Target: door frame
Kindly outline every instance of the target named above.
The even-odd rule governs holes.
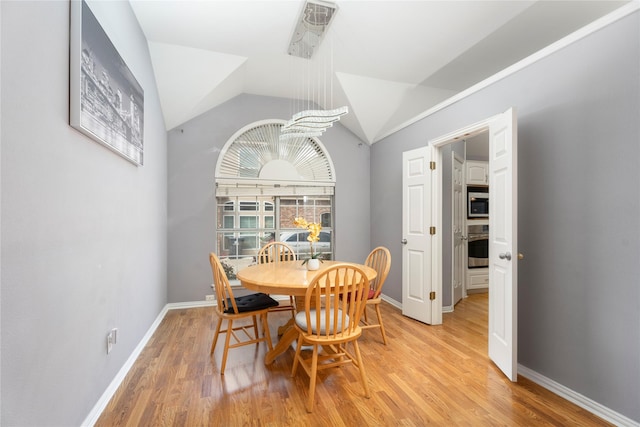
[[[517,249],[517,189],[512,187],[510,204],[512,211],[509,219],[511,223],[510,229],[513,234],[511,243],[514,260],[509,266],[511,289],[508,302],[502,309],[508,309],[511,313],[507,322],[503,322],[502,328],[495,329],[501,334],[493,334],[502,339],[503,346],[498,349],[495,345],[492,354],[492,310],[496,309],[495,304],[489,304],[489,322],[488,326],[489,342],[489,357],[504,374],[512,381],[517,381],[517,262],[518,258]],[[432,159],[437,164],[443,165],[443,147],[458,140],[470,138],[481,133],[496,131],[496,125],[501,127],[497,130],[506,129],[511,133],[509,149],[514,157],[517,152],[517,137],[516,132],[517,120],[515,110],[512,108],[504,112],[449,133],[428,142],[432,149]],[[431,284],[431,290],[442,294],[444,284],[442,280],[442,273],[443,269],[441,253],[443,237],[443,211],[442,186],[443,178],[442,167],[436,167],[432,182],[432,221],[435,225],[436,231],[433,241],[435,263],[432,267],[434,280]],[[433,306],[432,316],[435,324],[442,324],[442,304]],[[493,145],[499,143],[491,133],[490,138],[490,146],[489,171],[493,174],[491,160],[495,154]],[[517,159],[511,156],[512,166],[509,167],[513,175],[510,179],[513,185],[517,180]],[[505,253],[500,253],[500,259],[505,258],[510,261],[511,257],[504,257]],[[504,125],[505,120],[511,120],[510,125]],[[497,328],[494,321],[493,328]],[[490,270],[490,281],[492,275]]]
[[[443,152],[442,148],[451,143],[470,138],[484,132],[488,132],[490,123],[498,116],[493,116],[488,118],[433,139],[429,141],[429,145],[434,148],[434,160],[438,166],[443,164]],[[443,230],[443,219],[442,215],[443,207],[443,200],[442,187],[443,183],[442,168],[436,167],[432,185],[432,200],[435,201],[432,212],[432,219],[437,230]],[[433,274],[432,291],[435,291],[437,295],[442,295],[443,291],[443,278],[441,250],[443,242],[443,232],[436,232],[434,243],[434,247],[440,249],[435,251],[434,257]],[[442,324],[442,306],[435,304],[433,307],[432,317],[434,320],[434,324]]]

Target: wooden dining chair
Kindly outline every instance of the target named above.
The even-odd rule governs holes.
[[[257,293],[235,297],[223,267],[216,253],[210,253],[210,259],[213,275],[213,284],[217,302],[215,310],[218,320],[211,347],[210,354],[214,353],[218,338],[221,333],[226,334],[223,356],[220,371],[220,375],[224,374],[229,349],[266,341],[269,350],[273,349],[267,319],[268,308],[278,305],[277,301],[263,293]],[[245,324],[234,326],[234,320],[251,319],[252,321],[250,325]],[[258,331],[257,316],[261,317],[263,335],[261,338]],[[225,329],[221,329],[224,320],[228,321]],[[235,339],[231,344],[231,337]],[[237,332],[241,332],[240,336]]]
[[[387,340],[380,310],[381,299],[380,294],[390,269],[391,261],[390,251],[385,247],[380,246],[374,249],[368,256],[365,262],[366,265],[376,270],[377,274],[376,278],[370,282],[370,286],[362,319],[363,329],[367,329],[376,328],[380,329],[383,341],[386,346]],[[377,323],[373,323],[369,321],[366,307],[373,306],[377,317]]]
[[[298,260],[295,251],[288,245],[283,242],[276,241],[265,244],[259,251],[257,260],[259,264],[266,263],[275,263],[285,261],[293,261]],[[289,296],[289,304],[280,304],[277,306],[270,308],[269,312],[290,311],[293,317],[295,314],[295,304],[293,296]]]
[[[292,377],[300,364],[310,379],[306,410],[312,413],[318,371],[345,364],[352,364],[359,369],[360,377],[367,399],[370,395],[366,374],[357,340],[362,332],[359,322],[366,303],[366,293],[369,287],[369,280],[360,268],[349,264],[336,264],[319,273],[310,283],[305,294],[305,311],[296,313],[294,326],[298,333],[295,355],[292,370]],[[312,346],[312,356],[303,358],[302,346]],[[353,353],[346,348],[347,343],[353,343]],[[321,348],[326,350],[320,355]]]

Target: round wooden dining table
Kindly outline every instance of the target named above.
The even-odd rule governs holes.
[[[273,295],[291,295],[295,297],[304,297],[308,286],[315,277],[327,268],[336,264],[347,264],[355,266],[363,270],[369,280],[373,280],[378,275],[374,269],[361,264],[337,261],[325,261],[320,264],[320,269],[313,271],[307,270],[306,266],[302,265],[302,261],[298,260],[253,265],[242,269],[237,273],[237,278],[244,288]],[[295,340],[297,336],[293,323],[289,322],[278,342],[265,356],[265,364],[271,364],[276,357],[285,352]],[[296,304],[299,310],[304,310],[304,303],[303,298],[296,298]]]

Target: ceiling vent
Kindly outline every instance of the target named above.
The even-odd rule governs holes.
[[[319,45],[337,9],[337,5],[333,3],[316,0],[312,1],[308,0],[305,3],[302,11],[295,28],[288,50],[288,54],[307,59],[311,58],[315,50]]]

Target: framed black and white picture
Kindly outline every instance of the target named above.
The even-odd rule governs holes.
[[[144,91],[120,55],[85,1],[71,0],[70,67],[70,125],[91,138],[99,142],[137,165],[143,165],[144,143]]]

